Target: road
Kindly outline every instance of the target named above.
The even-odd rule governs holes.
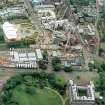
[[[39,34],[37,38],[37,44],[41,44],[43,42],[41,42],[44,36],[44,32],[45,33],[43,28],[39,17],[35,14],[34,13],[31,17],[30,15],[30,19],[31,23],[35,26],[37,32],[39,32]]]
[[[31,22],[35,27],[36,29],[39,33],[38,37],[37,38],[37,44],[40,44],[41,42],[41,40],[39,39],[43,38],[44,34],[44,30],[43,30],[41,22],[39,18],[33,11],[33,9],[29,1],[30,0],[24,0],[24,5],[31,14],[29,18]]]
[[[96,16],[96,20],[95,24],[96,30],[96,36],[98,40],[97,43],[96,55],[98,56],[99,54],[100,42],[100,38],[98,30],[99,18],[100,18],[99,7],[99,0],[96,0],[96,7],[97,11]]]

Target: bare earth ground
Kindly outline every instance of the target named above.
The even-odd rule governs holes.
[[[82,83],[85,84],[89,82],[90,81],[95,81],[99,80],[99,74],[95,72],[86,71],[86,72],[75,71],[71,73],[67,73],[61,72],[57,74],[60,75],[64,76],[64,77],[66,81],[72,79],[70,80],[74,80],[74,82],[78,83]],[[78,78],[79,76],[79,80]]]
[[[71,80],[69,79],[74,80],[75,83],[79,83],[79,84],[83,83],[84,84],[89,83],[89,81],[98,81],[99,79],[99,74],[97,72],[85,71],[87,72],[81,71],[75,71],[68,73],[66,73],[62,71],[60,72],[56,72],[57,75],[63,76],[66,81]],[[0,70],[1,68],[0,73],[0,80],[3,80],[5,83],[7,79],[8,80],[11,76],[15,74],[16,73],[12,71],[16,71],[12,69],[10,70],[11,69],[7,70],[9,69],[4,69],[4,71],[1,67]]]
[[[0,67],[0,80],[6,80],[10,78],[10,77],[14,75],[14,72],[10,71],[7,70],[9,69],[3,69],[2,71]]]

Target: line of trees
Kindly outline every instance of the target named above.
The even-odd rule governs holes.
[[[91,2],[95,3],[97,1],[95,0],[70,0],[71,5],[72,4],[81,5],[85,6],[84,5],[86,6],[89,5],[90,1]]]
[[[0,43],[3,43],[4,41],[4,33],[2,28],[0,26]]]
[[[72,72],[73,70],[73,69],[72,65],[68,66],[62,65],[60,58],[56,57],[55,56],[52,60],[52,66],[54,71],[59,71],[64,70],[66,72]]]
[[[100,65],[97,69],[98,69],[98,72],[100,77],[99,81],[96,81],[96,85],[95,88],[96,86],[96,91],[100,92],[100,96],[104,97],[102,98],[104,99],[96,99],[97,105],[105,105],[105,63],[104,62],[101,64]]]

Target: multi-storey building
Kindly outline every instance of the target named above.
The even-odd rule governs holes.
[[[95,93],[94,89],[94,85],[92,81],[90,81],[90,84],[84,86],[80,85],[82,86],[75,84],[74,83],[72,80],[69,80],[68,89],[69,93],[68,91],[69,95],[68,93],[70,99],[69,102],[70,100],[70,105],[95,105],[95,97],[94,93]]]

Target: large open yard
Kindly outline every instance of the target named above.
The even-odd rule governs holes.
[[[43,89],[33,87],[33,91],[32,89],[33,94],[32,95],[27,93],[25,90],[26,86],[22,85],[20,85],[16,87],[13,91],[12,100],[16,102],[20,105],[62,105],[62,100],[56,92],[57,91],[53,91],[52,89],[43,88]],[[31,91],[30,87],[29,88]]]
[[[89,82],[90,81],[94,81],[94,82],[98,80],[99,80],[99,74],[98,73],[93,71],[94,72],[88,71],[75,71],[73,72],[69,73],[61,72],[56,74],[59,75],[63,77],[66,81],[70,80],[70,79],[75,81],[77,83],[83,83],[84,84]]]

